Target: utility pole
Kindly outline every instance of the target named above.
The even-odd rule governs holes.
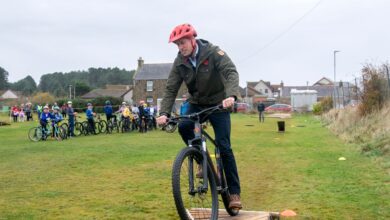
[[[69,98],[71,101],[72,97],[72,85],[69,85]]]
[[[336,102],[336,101],[338,102],[339,100],[336,100],[336,53],[341,52],[337,50],[335,50],[333,51],[334,55],[334,98],[335,96],[334,101],[334,108],[338,108],[338,106]]]
[[[387,75],[388,87],[388,91],[390,96],[390,84],[389,69],[387,64],[385,66]]]

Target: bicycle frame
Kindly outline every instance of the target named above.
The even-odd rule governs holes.
[[[199,141],[201,142],[201,146],[197,149],[201,151],[203,160],[202,161],[202,167],[203,185],[200,189],[196,190],[194,187],[194,176],[192,166],[193,168],[193,161],[190,159],[188,169],[189,177],[189,194],[193,195],[199,191],[203,193],[208,192],[208,183],[207,166],[210,165],[212,171],[215,178],[218,193],[220,193],[227,189],[225,175],[223,175],[223,165],[222,161],[220,157],[219,148],[216,143],[214,139],[202,128],[202,124],[196,120],[194,130],[195,138],[188,141],[188,147],[195,147],[198,145],[193,145],[194,142]],[[216,167],[215,167],[207,148],[207,139],[215,146]]]
[[[217,145],[214,139],[203,129],[200,117],[200,115],[206,112],[210,111],[209,115],[210,114],[215,111],[221,108],[221,105],[206,109],[194,114],[174,117],[171,121],[175,123],[181,119],[188,119],[194,122],[194,138],[188,141],[188,147],[195,147],[201,152],[202,156],[202,167],[203,185],[199,189],[195,189],[194,184],[193,159],[189,160],[188,168],[189,180],[189,194],[193,195],[200,191],[202,193],[208,192],[208,182],[207,167],[209,163],[211,169],[216,181],[217,190],[219,194],[227,190],[226,178],[224,174],[222,159],[220,157],[219,147]],[[207,148],[207,141],[208,139],[215,147],[216,168],[214,165]],[[200,141],[201,145],[195,144]]]

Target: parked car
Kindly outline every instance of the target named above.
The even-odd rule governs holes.
[[[237,103],[235,104],[236,106],[237,112],[241,112],[244,113],[248,111],[249,109],[249,105],[246,103]]]
[[[265,110],[267,112],[291,112],[292,110],[292,109],[291,105],[283,104],[273,104],[273,105],[266,107]]]

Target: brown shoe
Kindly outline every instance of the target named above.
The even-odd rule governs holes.
[[[231,195],[230,196],[229,209],[241,209],[242,207],[242,205],[240,199],[240,195],[236,194],[233,194]]]

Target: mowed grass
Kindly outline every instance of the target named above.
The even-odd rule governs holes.
[[[33,122],[0,127],[0,219],[177,219],[171,188],[171,167],[176,154],[184,146],[177,132],[170,134],[160,131],[155,131],[145,134],[138,133],[86,136],[60,142],[52,140],[34,143],[28,140],[26,131],[37,123]],[[232,116],[232,143],[238,165],[242,188],[242,201],[246,210],[257,210],[278,211],[289,209],[296,211],[300,217],[310,219],[390,219],[389,176],[369,158],[361,155],[354,147],[343,143],[334,136],[313,117],[306,115],[298,115],[286,120],[286,133],[277,133],[276,119],[267,118],[265,123],[259,124],[256,116],[236,114]],[[346,161],[339,161],[338,157],[345,157]],[[207,129],[212,134],[212,128]]]

